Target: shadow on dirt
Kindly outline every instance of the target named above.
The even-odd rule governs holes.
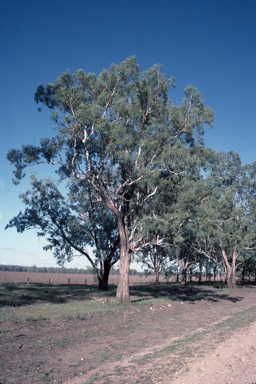
[[[71,300],[83,300],[90,299],[89,294],[92,289],[90,286],[80,285],[60,285],[50,286],[42,284],[25,285],[13,284],[6,284],[1,286],[0,287],[0,306],[19,306],[26,305],[43,302],[46,302],[58,304],[65,303]]]
[[[0,285],[0,306],[10,306],[17,307],[42,302],[46,302],[58,304],[65,303],[76,300],[77,301],[91,300],[92,296],[102,297],[106,298],[115,296],[116,287],[110,285],[107,292],[100,291],[94,286],[86,285],[57,285],[51,286],[40,284],[26,285],[10,284]],[[202,285],[190,284],[184,287],[176,283],[152,285],[138,285],[130,288],[131,299],[133,303],[145,301],[152,299],[162,298],[166,300],[175,301],[188,302],[192,304],[198,301],[207,300],[205,301],[216,302],[226,300],[234,303],[243,300],[242,292],[244,288],[238,288],[233,291],[226,289],[224,285]],[[225,288],[224,292],[221,288]]]
[[[228,290],[225,286],[220,284],[216,285],[203,285],[189,284],[185,287],[176,283],[172,284],[163,285],[155,286],[137,286],[132,288],[131,296],[136,296],[137,300],[135,301],[142,301],[147,300],[153,298],[164,298],[173,301],[189,302],[192,304],[198,301],[206,300],[212,302],[217,302],[225,300],[235,303],[241,301],[244,297],[240,295],[241,291],[239,287],[235,290]],[[224,293],[221,289],[226,288]]]

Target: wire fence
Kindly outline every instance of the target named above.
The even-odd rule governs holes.
[[[59,285],[97,285],[98,283],[96,275],[90,274],[76,274],[54,273],[27,272],[5,271],[0,271],[0,284],[26,284]],[[153,284],[155,283],[155,277],[151,275],[147,276],[141,275],[130,275],[129,280],[130,285]],[[109,285],[118,286],[119,275],[109,275]],[[173,282],[177,280],[174,278],[166,280],[164,276],[160,276],[159,283]]]

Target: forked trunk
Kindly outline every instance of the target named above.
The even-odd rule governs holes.
[[[232,259],[231,263],[230,263],[226,254],[225,250],[222,250],[222,254],[226,268],[226,283],[228,287],[228,288],[235,289],[236,287],[236,262],[238,255],[236,248],[234,248],[233,252]]]
[[[231,268],[227,268],[227,273],[226,280],[228,288],[235,289],[236,287],[236,280],[235,271],[233,267],[233,265]]]
[[[158,284],[159,284],[159,280],[160,272],[158,267],[155,271],[155,283]]]

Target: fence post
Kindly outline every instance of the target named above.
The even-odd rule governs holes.
[[[29,276],[27,279],[27,285],[29,285]]]

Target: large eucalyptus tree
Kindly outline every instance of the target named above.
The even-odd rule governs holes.
[[[169,90],[174,81],[162,74],[159,66],[155,66],[142,73],[134,57],[130,57],[119,65],[112,65],[109,70],[103,70],[98,76],[78,70],[75,74],[63,73],[54,84],[39,86],[35,95],[36,102],[41,103],[53,110],[52,118],[57,128],[55,136],[41,140],[40,146],[24,145],[21,150],[10,150],[7,157],[16,166],[15,177],[17,181],[24,176],[24,170],[27,166],[41,163],[58,165],[58,174],[61,179],[67,179],[76,184],[78,188],[88,185],[93,189],[99,202],[103,203],[115,216],[120,240],[120,275],[116,298],[118,302],[129,303],[129,270],[132,252],[141,247],[141,236],[136,236],[137,224],[146,203],[157,194],[159,176],[162,171],[175,172],[176,160],[179,155],[179,148],[191,146],[202,137],[205,123],[211,125],[213,121],[212,109],[204,106],[202,97],[196,89],[190,86],[185,89],[185,96],[181,106],[175,106],[169,99]]]

